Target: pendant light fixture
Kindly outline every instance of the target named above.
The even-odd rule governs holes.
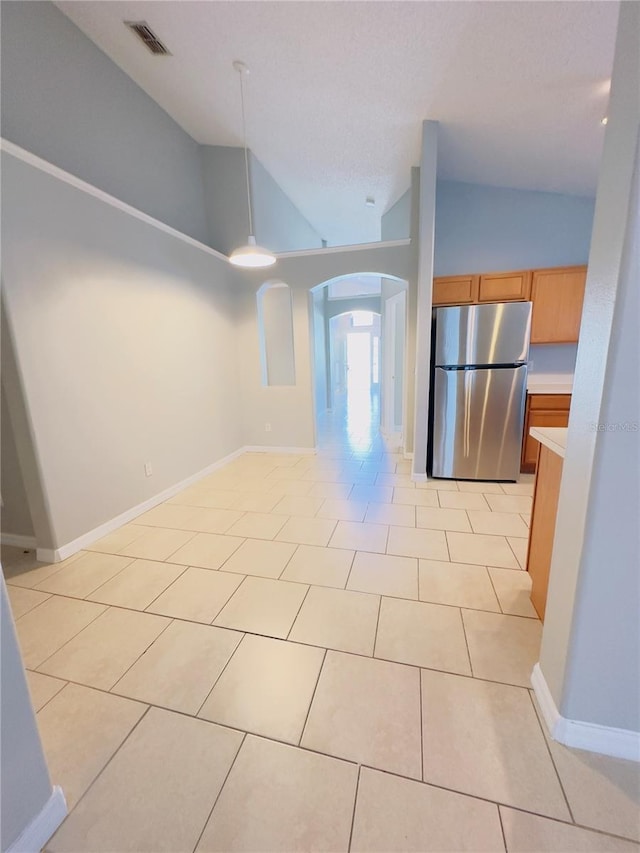
[[[276,261],[276,257],[268,250],[257,245],[253,231],[252,208],[250,185],[247,141],[243,77],[249,73],[249,68],[242,62],[236,59],[233,63],[233,69],[239,73],[242,115],[243,139],[245,163],[245,171],[247,194],[249,233],[247,244],[234,250],[229,257],[230,263],[236,266],[247,268],[263,268],[273,265]]]

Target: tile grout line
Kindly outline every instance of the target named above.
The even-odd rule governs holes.
[[[111,692],[117,685],[126,675],[142,658],[156,642],[171,626],[176,620],[171,617],[158,617],[161,618],[168,618],[168,622],[159,633],[140,654],[125,670],[110,687],[107,692]]]
[[[282,577],[289,565],[300,548],[300,544],[296,544],[294,548],[278,576],[275,580],[282,580]],[[282,543],[285,544],[293,544],[295,543]],[[289,581],[287,578],[287,582],[292,582],[294,581]]]
[[[557,780],[565,802],[572,824],[576,824],[575,818],[572,810],[559,772],[554,759],[543,723],[539,716],[537,708],[532,695],[532,690],[528,689],[527,691],[531,705],[532,705],[535,717],[538,723],[546,749],[555,772]]]
[[[135,607],[119,604],[114,604],[102,602],[89,598],[80,598],[69,595],[64,595],[57,593],[47,593],[48,598],[36,606],[19,618],[21,619],[43,605],[51,598],[62,598],[67,600],[99,605],[105,608],[104,612],[109,609],[123,610],[144,615],[160,616],[186,622],[192,624],[198,624],[216,627],[227,627],[214,625],[215,620],[233,597],[238,591],[241,585],[249,578],[272,580],[276,581],[281,579],[269,578],[259,575],[242,575],[239,573],[222,572],[225,574],[236,577],[242,577],[241,582],[214,617],[213,621],[207,621],[199,620],[182,616],[177,616],[170,613],[150,610],[148,609],[183,576],[188,569],[193,568],[205,571],[218,571],[197,566],[186,566],[177,578],[173,581],[148,604],[142,610]],[[282,583],[294,583],[303,586],[313,586],[322,589],[334,589],[347,592],[352,591],[382,596],[402,601],[425,603],[434,605],[438,607],[470,610],[476,612],[485,613],[517,619],[522,619],[528,621],[539,621],[536,617],[517,614],[509,614],[477,607],[473,607],[466,605],[456,605],[438,601],[433,601],[429,599],[413,598],[367,589],[356,589],[341,587],[330,586],[291,579],[288,579]],[[358,553],[375,555],[375,552],[369,552],[355,551],[352,560],[347,579],[347,585],[351,575],[356,557]],[[427,559],[425,558],[415,558],[411,557],[406,559],[418,559]],[[273,636],[268,634],[263,635],[255,634],[258,636]],[[242,630],[235,628],[228,628],[228,630]],[[478,565],[478,569],[487,567],[482,567]],[[56,651],[63,647],[61,645]],[[64,645],[69,641],[65,641]]]
[[[245,733],[240,742],[239,746],[217,794],[215,798],[212,806],[195,843],[192,853],[195,853],[208,824],[211,819],[213,812],[222,793],[229,777],[246,740],[248,735]]]
[[[142,612],[144,613],[149,612],[147,608],[151,607],[154,603],[178,581],[189,569],[194,567],[189,566],[185,566],[182,572],[159,593],[146,605],[142,611],[138,611],[134,608],[130,608],[138,612]],[[111,606],[119,606],[117,605],[108,605]]]
[[[503,615],[514,615],[512,614],[506,614],[502,606],[502,603],[496,589],[495,584],[488,566],[485,567],[492,588],[500,609],[500,613]]]
[[[425,766],[424,741],[424,721],[423,698],[423,686],[422,667],[419,670],[419,703],[420,725],[420,733],[421,751],[420,758],[421,762],[420,766],[421,776],[421,781],[425,782],[425,774],[424,770]]]
[[[288,632],[285,638],[281,638],[286,642],[289,641],[289,638],[302,609],[311,589],[311,585],[309,584],[300,604],[292,621]]]
[[[153,706],[147,705],[145,710],[122,741],[110,756],[79,798],[75,804],[65,817],[61,827],[66,823],[99,779],[128,740],[145,718]],[[147,703],[138,703],[142,705]],[[59,826],[56,833],[60,828]]]
[[[455,562],[451,560],[451,553],[450,546],[448,538],[448,533],[450,532],[445,530],[444,532],[445,536],[445,544],[447,549],[448,559],[449,562]]]
[[[353,835],[355,824],[355,818],[357,807],[360,779],[361,777],[362,765],[358,764],[356,783],[354,796],[354,800],[351,823],[348,843],[347,848],[348,853],[350,853],[353,839]]]
[[[290,741],[281,740],[254,732],[248,732],[233,726],[194,716],[190,714],[160,705],[155,705],[118,694],[113,694],[101,688],[91,687],[72,681],[67,682],[73,684],[110,695],[114,695],[140,705],[148,705],[147,709],[119,747],[118,751],[149,710],[155,708],[212,725],[244,735],[248,735],[281,745],[302,750],[314,755],[318,755],[341,762],[373,770],[375,772],[453,793],[534,816],[553,821],[565,826],[574,826],[584,830],[605,836],[635,843],[633,839],[583,824],[572,822],[540,812],[536,812],[513,804],[491,799],[487,797],[456,788],[452,788],[430,781],[422,781],[413,776],[405,776],[395,771],[371,765],[365,762],[359,763],[355,759],[324,752],[307,746],[296,745]]]
[[[354,548],[352,555],[347,575],[343,589],[344,591],[348,591],[348,585],[353,569],[357,553],[359,553]]]
[[[193,716],[188,714],[186,716],[192,716],[198,719],[206,719],[204,718],[200,718],[199,715],[210,696],[237,652],[241,645],[247,635],[246,632],[238,632],[242,634],[239,640],[225,664],[211,686],[204,699]],[[167,709],[171,711],[176,709]],[[180,714],[184,712],[176,712]]]
[[[98,606],[102,606],[104,609],[66,641],[37,665],[38,666],[31,671],[40,672],[39,667],[43,666],[48,661],[56,654],[60,651],[79,635],[81,633],[103,615],[108,612],[109,607],[105,605],[95,605]],[[95,602],[87,602],[92,604]],[[39,673],[42,674],[49,674],[47,673]]]
[[[526,565],[522,567],[522,565],[511,544],[506,534],[503,538],[504,538],[513,555],[516,562],[522,571],[526,571]],[[526,538],[528,543],[530,533]],[[516,538],[518,537],[513,537]]]
[[[46,707],[59,695],[61,694],[68,684],[74,684],[76,683],[64,680],[64,682],[61,688],[59,688],[36,712],[35,707],[33,709],[36,716]],[[45,675],[34,670],[28,670],[34,674]],[[62,680],[64,679],[58,679],[54,676],[45,676],[50,678],[54,678],[57,680]],[[29,690],[30,699],[31,698],[31,694]],[[85,687],[87,685],[79,685]],[[25,673],[28,672],[25,668]]]
[[[504,826],[502,816],[501,809],[500,805],[496,804],[496,805],[500,827],[505,853],[508,853],[508,848]]]
[[[379,595],[378,611],[377,614],[376,625],[374,635],[374,640],[373,649],[371,657],[375,659],[380,659],[376,657],[376,652],[378,637],[381,608],[383,596]]]
[[[463,612],[463,608],[459,608],[460,612],[460,618],[462,625],[463,633],[470,667],[471,677],[474,678],[474,674],[472,660],[469,645]]]
[[[325,649],[322,661],[318,671],[318,674],[307,712],[305,718],[305,719],[297,745],[297,747],[302,748],[302,742],[308,722],[322,674],[326,660],[328,650]],[[323,755],[327,753],[319,753]]]
[[[117,557],[122,556],[129,561],[113,575],[105,581],[101,582],[98,586],[89,591],[87,595],[92,595],[112,580],[116,578],[127,568],[134,562],[136,558],[128,557],[124,555],[116,554],[106,554],[103,556],[110,556]],[[42,581],[36,587],[30,588],[34,591],[39,592],[47,592],[51,595],[60,594],[55,592],[50,592],[46,590],[40,589],[40,585],[47,583],[52,578],[56,576],[69,567],[70,566],[64,566],[60,571],[55,573]],[[78,552],[79,556],[89,556],[92,552],[88,552],[82,551]]]
[[[17,626],[18,621],[28,614],[32,613],[56,595],[55,593],[51,593],[41,590],[36,591],[48,596],[44,600],[39,602],[28,610],[23,613],[18,617],[16,617],[11,606],[10,597],[8,594],[9,587],[13,586],[14,588],[22,590],[23,589],[31,590],[31,588],[18,586],[18,585],[9,583],[5,581],[7,588],[7,597],[9,598],[9,602],[12,615]]]
[[[240,590],[249,576],[247,575],[243,575],[241,581],[224,603],[217,611],[210,622],[206,623],[212,627],[224,627],[226,626],[214,625],[215,621],[219,618],[224,610]],[[227,629],[230,630],[240,630],[238,629]]]

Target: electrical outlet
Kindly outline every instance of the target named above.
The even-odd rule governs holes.
[[[153,473],[152,467],[150,463],[145,463],[144,468],[145,476],[147,477],[151,477]]]
[[[269,423],[265,423],[265,432],[271,432],[271,424]]]

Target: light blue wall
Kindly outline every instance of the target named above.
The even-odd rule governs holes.
[[[205,202],[209,232],[209,242],[212,247],[221,252],[228,255],[237,247],[246,243],[249,232],[244,159],[243,149],[237,147],[217,146],[201,146]]]
[[[382,241],[387,241],[401,239],[406,239],[410,237],[411,199],[411,191],[409,188],[381,218],[381,237]]]
[[[435,263],[434,274],[438,276],[482,272],[586,264],[588,258],[594,207],[594,198],[520,190],[446,181],[438,181],[436,193]]]
[[[198,240],[208,241],[199,147],[183,129],[50,2],[10,2],[1,4],[2,133],[3,137]]]
[[[323,239],[279,186],[256,157],[250,153],[250,167],[255,235],[258,242],[276,252],[292,251],[302,249],[321,248]]]
[[[249,232],[244,150],[238,147],[214,146],[201,146],[206,208],[211,246],[228,255],[235,248],[246,243]],[[254,234],[258,243],[278,252],[321,247],[321,238],[253,154],[249,151],[249,162]]]

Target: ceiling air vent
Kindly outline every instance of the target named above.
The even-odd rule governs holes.
[[[133,31],[142,41],[152,54],[157,55],[172,55],[151,29],[147,23],[143,21],[124,21],[125,25]]]

